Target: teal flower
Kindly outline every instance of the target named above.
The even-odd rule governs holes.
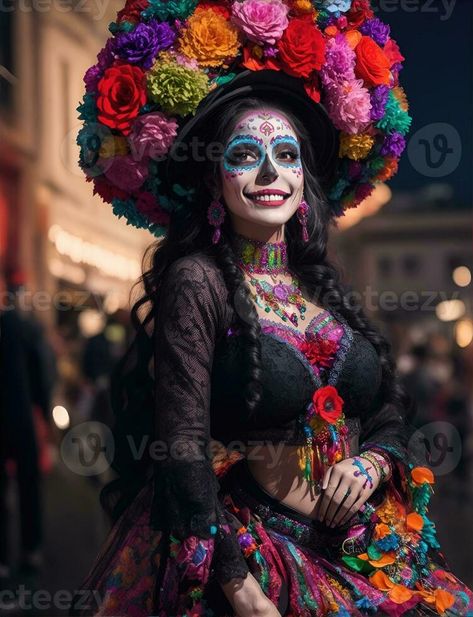
[[[390,92],[384,116],[379,121],[376,125],[376,127],[381,129],[387,133],[390,133],[396,131],[404,135],[407,133],[412,122],[412,119],[407,112],[401,109],[399,102],[391,90]]]
[[[127,220],[127,225],[131,225],[138,228],[148,229],[149,223],[143,215],[136,211],[134,204],[134,200],[130,199],[126,200],[115,198],[112,201],[112,206],[114,214],[119,218],[125,217]]]
[[[86,122],[91,123],[97,122],[97,109],[95,99],[95,95],[91,93],[86,93],[83,98],[83,100],[76,109],[79,113],[78,118]]]
[[[185,20],[193,13],[197,5],[197,0],[149,0],[149,7],[144,10],[141,14],[144,19],[150,19],[154,17],[161,21],[166,21],[172,19],[178,19]]]

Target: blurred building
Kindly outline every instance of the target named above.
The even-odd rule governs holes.
[[[78,150],[75,141],[80,124],[76,108],[83,95],[84,85],[82,79],[86,69],[96,61],[96,55],[109,35],[106,27],[116,16],[117,2],[99,3],[88,0],[80,2],[30,4],[25,0],[13,10],[13,4],[4,3],[0,16],[0,231],[1,249],[8,269],[25,271],[28,287],[35,295],[35,306],[44,320],[52,323],[71,313],[66,307],[104,305],[107,313],[127,306],[130,287],[140,274],[143,249],[153,240],[148,232],[134,229],[115,217],[110,206],[92,196],[92,185],[86,182],[77,164]]]
[[[337,242],[347,268],[347,276],[361,296],[362,303],[373,316],[388,326],[401,352],[404,341],[407,345],[424,341],[434,334],[442,334],[458,346],[466,348],[473,337],[473,315],[471,274],[473,270],[473,231],[471,210],[457,207],[451,195],[448,185],[432,184],[411,193],[398,193],[381,209],[371,216],[366,216],[340,233]]]

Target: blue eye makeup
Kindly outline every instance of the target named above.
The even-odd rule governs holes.
[[[298,141],[294,137],[285,135],[287,136],[277,136],[270,142],[273,150],[277,149],[277,156],[274,156],[275,160],[281,165],[289,167],[301,167],[300,152],[300,146]],[[277,157],[284,154],[284,155],[289,154],[289,158],[283,160]]]
[[[266,153],[262,140],[251,135],[238,136],[231,140],[225,149],[223,163],[224,169],[231,172],[242,168],[249,170],[259,166]]]

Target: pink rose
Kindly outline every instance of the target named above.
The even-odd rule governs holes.
[[[154,112],[138,116],[134,121],[128,138],[133,156],[135,160],[142,160],[151,158],[157,160],[165,155],[168,151],[176,136],[178,125],[176,120],[167,117],[161,112]]]
[[[234,2],[232,6],[232,22],[244,32],[250,40],[254,41],[260,44],[266,43],[273,45],[279,40],[288,25],[287,12],[288,14],[288,6],[281,0],[245,0],[242,2]]]
[[[148,165],[144,162],[135,160],[132,155],[127,155],[106,159],[99,159],[98,165],[102,168],[107,179],[115,186],[127,192],[133,192],[140,188],[148,176]]]

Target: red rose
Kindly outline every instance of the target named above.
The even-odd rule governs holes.
[[[117,22],[120,23],[124,21],[128,21],[132,23],[138,23],[141,19],[140,13],[149,6],[148,0],[127,0],[124,8],[120,10],[117,14]]]
[[[363,23],[367,20],[373,18],[374,14],[372,9],[368,0],[354,0],[349,11],[347,12],[346,16],[348,24],[348,29],[356,29]]]
[[[389,39],[385,45],[383,49],[384,53],[388,59],[390,64],[390,68],[394,64],[405,60],[404,56],[400,52],[399,46],[397,44],[393,39]]]
[[[390,69],[390,62],[381,47],[369,36],[363,36],[355,49],[357,59],[355,67],[355,72],[358,78],[362,78],[368,87],[384,84],[389,85],[391,76]]]
[[[325,60],[325,40],[323,34],[311,22],[298,18],[294,18],[289,23],[281,38],[277,43],[279,51],[279,59],[285,72],[296,77],[301,77],[308,78],[314,70],[320,70]]]
[[[319,340],[304,342],[301,347],[301,350],[306,356],[311,364],[318,364],[325,367],[329,366],[334,355],[338,348],[337,342],[326,339],[317,339]]]
[[[324,420],[331,424],[335,424],[342,414],[343,399],[339,396],[335,387],[330,385],[317,389],[314,393],[312,399],[315,411]]]
[[[98,118],[101,123],[113,129],[118,129],[125,135],[129,135],[132,120],[137,117],[140,109],[146,102],[145,73],[138,67],[125,64],[118,64],[107,69],[98,83],[98,89],[97,106],[99,110]]]

